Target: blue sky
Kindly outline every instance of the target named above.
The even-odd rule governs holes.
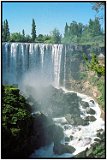
[[[84,24],[88,24],[90,18],[93,19],[95,18],[96,13],[93,9],[92,11],[92,4],[88,2],[3,2],[2,12],[3,20],[7,19],[9,23],[10,30],[11,34],[13,32],[22,32],[22,28],[23,29],[25,30],[25,34],[31,34],[31,30],[32,18],[34,18],[35,19],[37,34],[48,34],[55,28],[59,29],[60,33],[63,34],[64,32],[65,23],[67,22],[69,24],[73,21],[75,21],[80,22]]]

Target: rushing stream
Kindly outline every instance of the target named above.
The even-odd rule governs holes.
[[[56,158],[60,157],[63,158],[72,157],[83,151],[87,148],[90,148],[91,144],[95,142],[94,139],[97,138],[97,130],[103,129],[102,130],[103,132],[104,128],[104,122],[102,118],[100,118],[101,112],[101,111],[98,105],[92,98],[88,96],[83,94],[77,93],[77,97],[78,95],[81,99],[82,97],[82,101],[88,102],[90,108],[91,108],[95,111],[95,115],[93,116],[97,119],[95,121],[91,122],[89,122],[89,125],[84,126],[80,125],[76,126],[74,125],[70,125],[66,119],[65,117],[53,118],[53,120],[55,123],[63,128],[64,136],[64,137],[61,142],[63,144],[68,143],[66,144],[72,146],[76,149],[71,155],[70,153],[66,153],[61,155],[56,154],[53,152],[53,148],[54,144],[53,143],[50,145],[43,147],[42,147],[34,152],[30,157],[33,158],[52,158],[52,157]],[[86,109],[83,108],[81,104],[80,107],[80,109],[82,114],[81,115],[81,116],[84,120],[86,116],[90,116],[90,114],[87,114]],[[67,90],[63,88],[63,89],[65,93],[69,93],[73,91],[67,91]],[[65,138],[65,137],[69,139],[68,140],[66,143]],[[70,137],[74,137],[71,139],[70,141]]]

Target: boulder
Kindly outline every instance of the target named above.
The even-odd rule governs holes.
[[[71,141],[73,138],[73,136],[71,134],[70,137]]]
[[[91,103],[95,104],[94,100],[90,100]]]
[[[68,128],[68,126],[65,125],[64,128],[66,131]]]
[[[98,132],[103,132],[103,129],[99,129],[99,130],[96,131]]]
[[[91,114],[94,115],[95,114],[95,110],[94,110],[90,108],[86,110],[87,114]]]
[[[63,139],[64,135],[63,130],[60,126],[56,126],[54,127],[53,140],[55,144],[57,143],[61,143],[59,142]]]
[[[81,129],[82,128],[78,128],[79,132]]]
[[[65,141],[68,142],[70,141],[70,137],[65,137]]]
[[[58,143],[60,144],[54,144],[53,151],[54,153],[60,155],[66,153],[73,153],[75,150],[75,148],[66,144],[62,144]]]
[[[101,138],[102,140],[105,139],[105,135],[103,131],[103,133],[98,132],[97,135],[97,137]]]
[[[90,122],[86,121],[79,116],[78,116],[67,114],[65,117],[69,124],[70,123],[72,125],[88,125],[89,123]]]
[[[93,140],[99,142],[100,140],[100,138],[96,138]]]
[[[91,121],[92,122],[96,120],[97,119],[93,116],[89,116],[85,117],[86,122],[87,121]]]
[[[89,106],[88,102],[82,101],[80,102],[83,108],[85,108],[89,107]]]
[[[72,125],[74,125],[75,124],[74,119],[74,117],[71,117],[71,114],[66,114],[65,118],[68,122],[69,123]]]

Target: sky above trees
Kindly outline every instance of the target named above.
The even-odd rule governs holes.
[[[90,18],[93,19],[95,18],[96,14],[97,13],[93,10],[92,9],[92,3],[86,2],[3,2],[2,5],[2,20],[3,20],[7,19],[9,23],[10,28],[10,32],[22,32],[23,28],[24,29],[26,34],[31,34],[31,27],[32,19],[34,18],[36,24],[36,28],[37,34],[48,34],[55,28],[59,29],[60,33],[63,34],[64,32],[64,27],[66,23],[70,23],[73,21],[81,22],[82,23],[86,25],[87,24],[88,24]],[[101,24],[103,28],[103,23],[104,22],[101,22],[102,24]]]

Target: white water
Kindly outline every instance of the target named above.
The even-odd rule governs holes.
[[[104,122],[102,118],[100,118],[101,112],[99,107],[97,103],[94,101],[95,103],[90,102],[90,100],[94,100],[92,98],[88,96],[83,94],[77,93],[77,95],[83,99],[81,100],[89,103],[89,107],[92,108],[96,112],[94,116],[96,119],[96,121],[88,123],[90,124],[85,126],[79,125],[80,126],[75,126],[68,124],[67,119],[66,121],[65,117],[53,118],[54,122],[58,125],[60,125],[63,129],[64,133],[64,137],[68,137],[73,136],[73,139],[68,142],[68,145],[70,145],[74,147],[76,149],[74,153],[70,154],[66,153],[67,154],[58,155],[54,154],[53,149],[54,144],[52,143],[51,145],[43,147],[37,150],[33,153],[32,152],[31,158],[35,158],[39,157],[43,158],[56,158],[61,157],[63,158],[72,157],[77,154],[83,151],[87,148],[90,148],[91,144],[95,142],[94,140],[97,136],[97,130],[102,129],[104,130]],[[86,114],[85,110],[80,104],[80,109],[82,113],[82,117],[84,117],[85,119],[85,117],[90,114]],[[74,91],[67,91],[66,89],[62,89],[66,92],[64,93],[72,92]],[[65,144],[65,139],[64,139],[60,142],[63,144]],[[66,130],[65,128],[66,125]]]
[[[66,78],[66,48],[65,46],[65,50],[64,63],[64,86],[65,88]]]
[[[60,68],[62,51],[64,46],[61,44],[49,44],[25,43],[4,43],[2,44],[3,48],[3,83],[14,84],[19,84],[19,83],[26,73],[33,71],[36,76],[37,74],[37,79],[38,77],[38,73],[43,79],[44,77],[46,78],[55,86],[59,87],[60,75]]]
[[[54,81],[53,85],[57,87],[59,87],[60,73],[60,67],[61,61],[61,57],[63,46],[63,45],[58,46],[58,45],[55,44],[52,48],[52,61],[54,65]]]

